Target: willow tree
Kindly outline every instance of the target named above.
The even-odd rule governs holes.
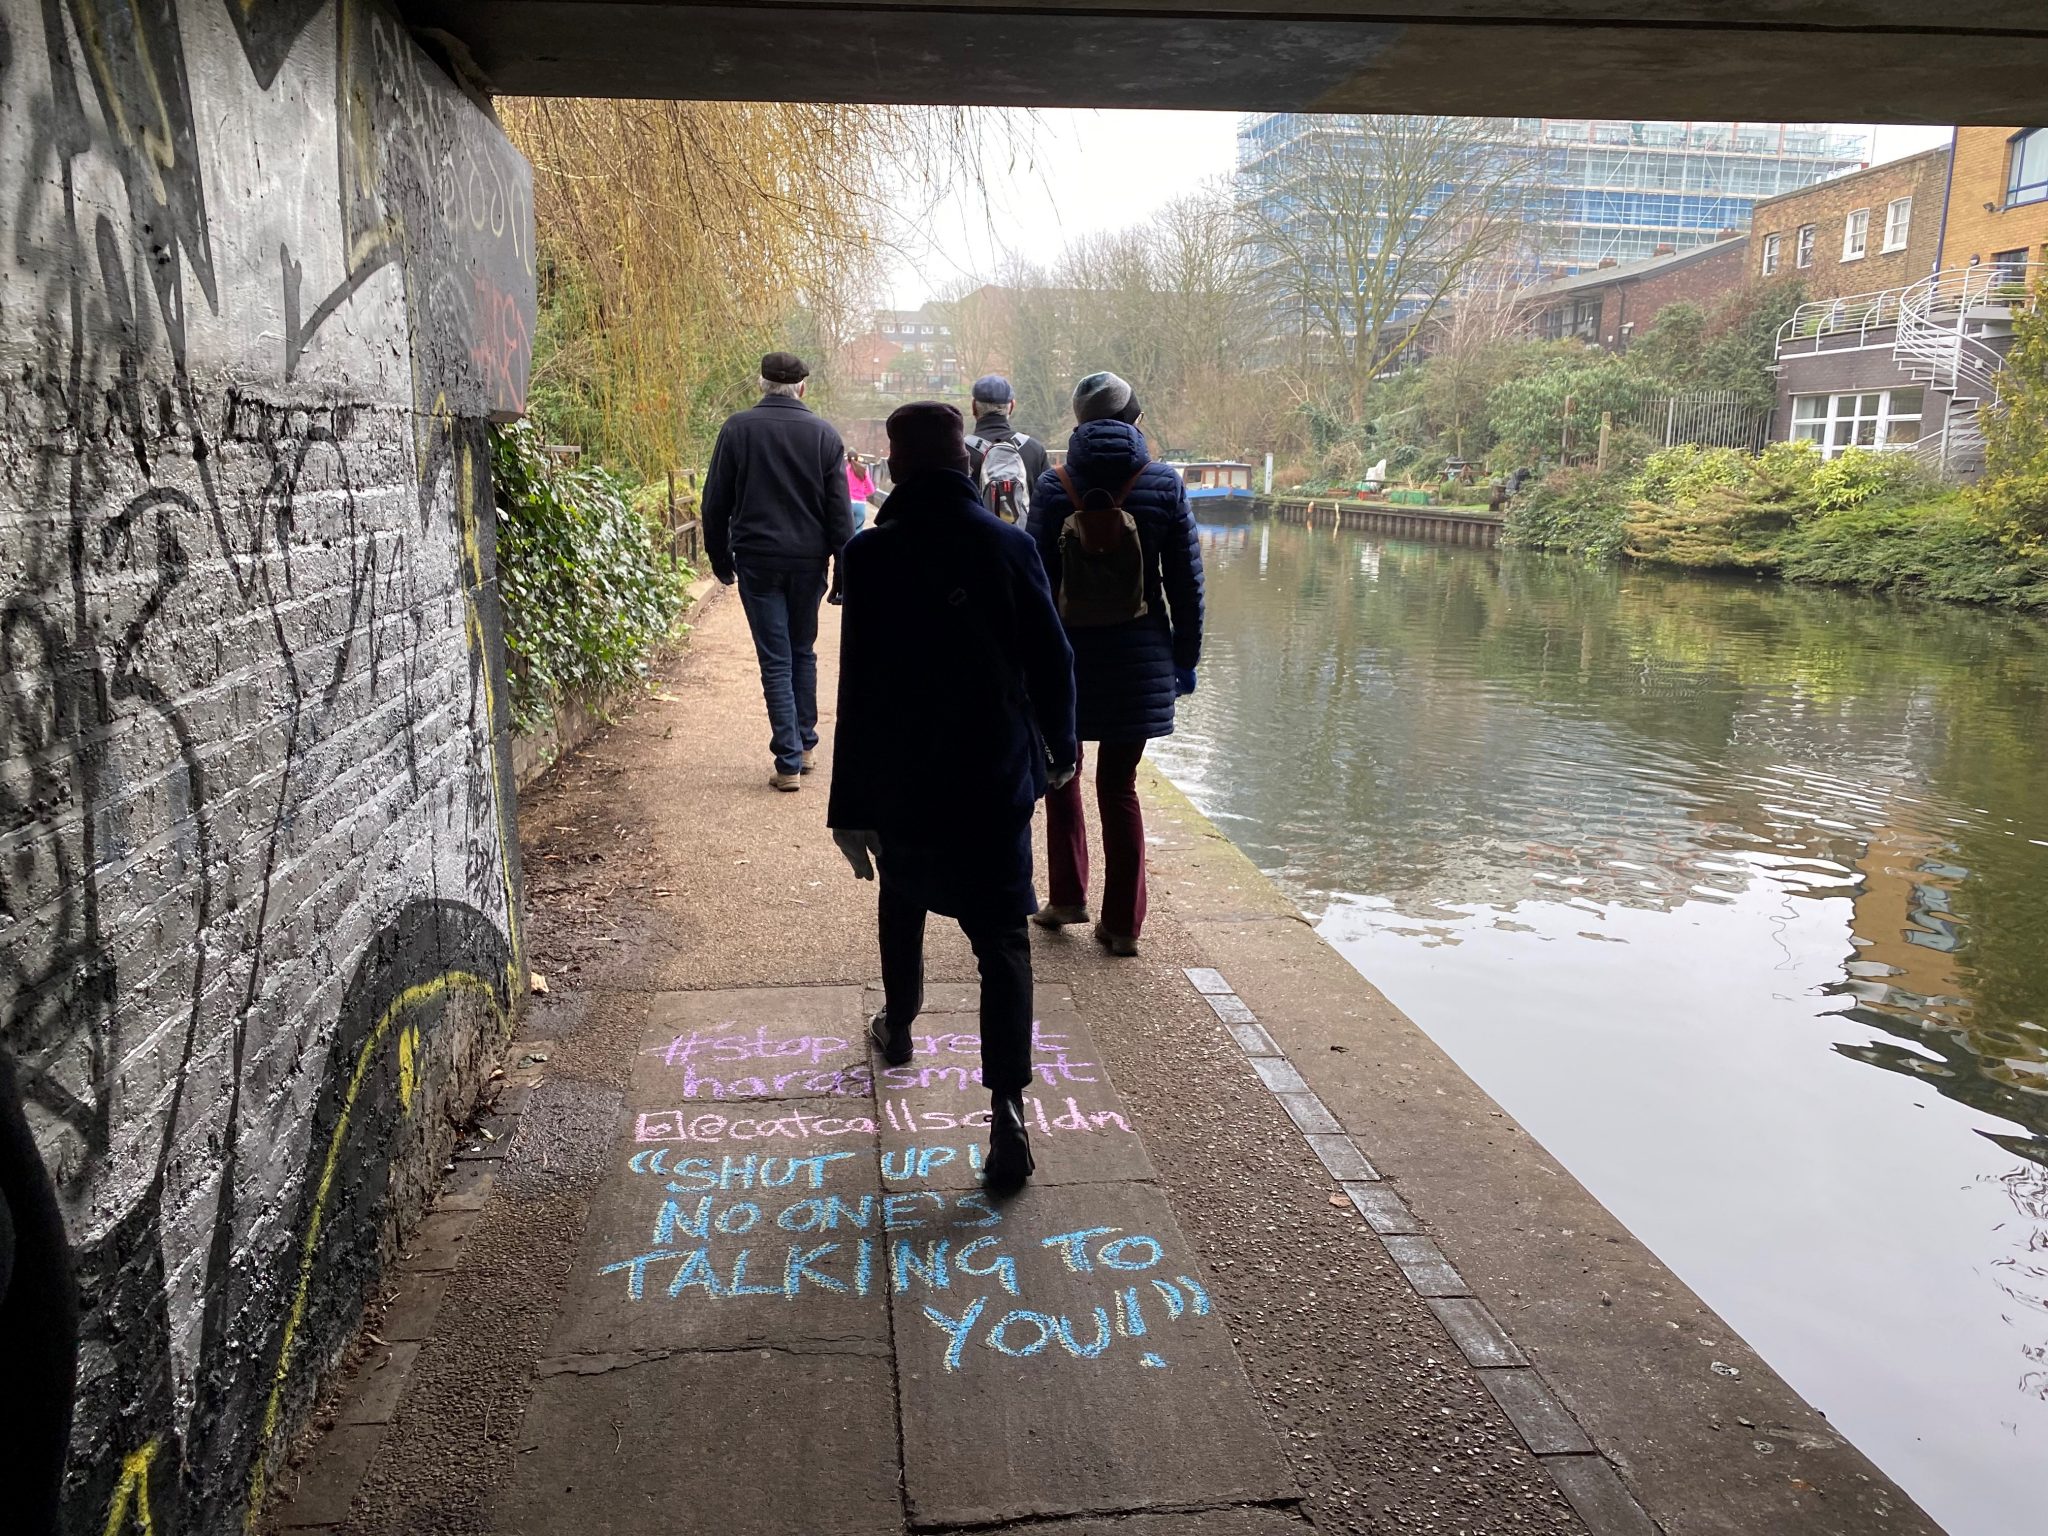
[[[1240,172],[1239,205],[1257,287],[1267,309],[1273,342],[1307,374],[1325,377],[1356,423],[1364,418],[1371,383],[1397,358],[1417,327],[1428,323],[1445,303],[1466,287],[1497,285],[1523,263],[1529,235],[1524,204],[1531,159],[1498,124],[1485,119],[1347,114],[1301,117],[1294,138],[1250,163]]]
[[[505,128],[533,165],[543,295],[530,401],[549,431],[571,437],[613,466],[651,479],[668,467],[699,462],[723,414],[752,398],[757,355],[772,346],[793,346],[817,360],[864,327],[888,253],[893,209],[971,177],[983,119],[966,111],[795,103],[662,102],[531,99],[500,102]]]

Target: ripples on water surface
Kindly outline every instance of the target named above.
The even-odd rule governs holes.
[[[1311,914],[1329,938],[1954,1536],[2005,1536],[2048,1529],[2048,708],[2048,625],[1966,610],[1260,524],[1205,532],[1212,638],[1178,735],[1153,745],[1159,764]]]

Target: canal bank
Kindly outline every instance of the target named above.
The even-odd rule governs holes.
[[[1384,1194],[1368,1208],[1383,1234],[1416,1233],[1434,1241],[1448,1267],[1423,1285],[1468,1296],[1488,1310],[1662,1530],[1671,1533],[1939,1531],[1925,1516],[1408,1019],[1322,938],[1277,887],[1163,775],[1148,766],[1143,779],[1156,888],[1192,941],[1382,1177]]]
[[[1575,1236],[1543,1280],[1493,1285],[1528,1265],[1512,1212],[1626,1237],[1382,1007],[1370,1017],[1414,1097],[1401,1142],[1379,1134],[1400,1118],[1344,1075],[1381,1051],[1315,1034],[1379,1006],[1255,872],[1155,784],[1160,890],[1140,960],[1114,961],[1075,936],[1034,934],[1042,1017],[1040,1179],[994,1226],[972,1203],[972,1136],[934,1134],[963,1091],[944,1079],[846,1097],[873,978],[872,888],[852,882],[824,830],[822,784],[785,797],[766,787],[753,660],[738,605],[721,596],[700,611],[691,644],[638,709],[562,763],[522,801],[530,954],[544,984],[506,1062],[505,1091],[459,1154],[448,1194],[411,1243],[322,1439],[282,1486],[276,1527],[371,1532],[891,1532],[1019,1527],[1080,1536],[1285,1536],[1285,1532],[1644,1532],[1631,1491],[1668,1532],[1932,1530],[1677,1291],[1632,1255],[1571,1275]],[[942,1205],[959,1230],[903,1228],[918,1246],[862,1275],[855,1251],[766,1260],[746,1232],[830,1197],[909,1221]],[[1592,1349],[1584,1312],[1602,1282],[1628,1317],[1639,1284],[1662,1290],[1693,1343],[1665,1354]],[[972,1060],[972,958],[943,923],[930,938],[932,1049]],[[693,1051],[707,1037],[731,1051],[827,1052],[833,1075],[815,1093]],[[759,1156],[752,1178],[811,1179],[811,1158],[840,1152],[800,1191],[704,1189]],[[1594,1389],[1611,1368],[1657,1408],[1632,1426]],[[1787,1436],[1769,1455],[1698,1426],[1708,1413]],[[1693,1350],[1738,1370],[1693,1395]],[[1405,1192],[1421,1233],[1370,1230],[1400,1222],[1385,1192]],[[1360,1139],[1362,1154],[1302,1096],[1312,1089]],[[1064,1235],[1096,1228],[1075,1268],[1058,1261]],[[822,659],[830,698],[835,624],[828,612]],[[1448,1197],[1424,1176],[1423,1155],[1446,1170]]]

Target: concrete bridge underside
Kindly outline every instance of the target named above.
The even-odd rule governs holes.
[[[513,94],[1017,105],[1362,111],[1768,120],[2025,123],[2048,121],[2048,5],[2039,0],[1326,0],[996,0],[766,0],[750,5],[657,0],[399,0],[410,23],[466,49],[489,90]]]

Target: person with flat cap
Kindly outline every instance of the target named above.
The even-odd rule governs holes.
[[[827,590],[829,569],[855,531],[842,442],[836,430],[802,403],[809,368],[788,352],[771,352],[760,360],[760,403],[728,418],[718,434],[702,496],[702,522],[707,555],[720,582],[737,585],[755,645],[771,732],[774,789],[794,792],[812,769],[817,742],[816,653],[819,608]]]
[[[1032,972],[1026,918],[1036,910],[1030,826],[1037,800],[1073,776],[1076,751],[1072,658],[1037,549],[1025,530],[990,514],[976,493],[960,413],[951,405],[928,401],[901,407],[887,421],[892,491],[872,524],[848,543],[842,561],[843,616],[838,706],[828,823],[858,878],[879,878],[878,924],[885,1002],[870,1031],[886,1063],[902,1066],[913,1054],[911,1027],[923,1004],[923,935],[928,912],[955,918],[972,946],[979,966],[982,1081],[992,1097],[985,1182],[997,1192],[1019,1188],[1034,1169],[1021,1097],[1032,1076]]]

